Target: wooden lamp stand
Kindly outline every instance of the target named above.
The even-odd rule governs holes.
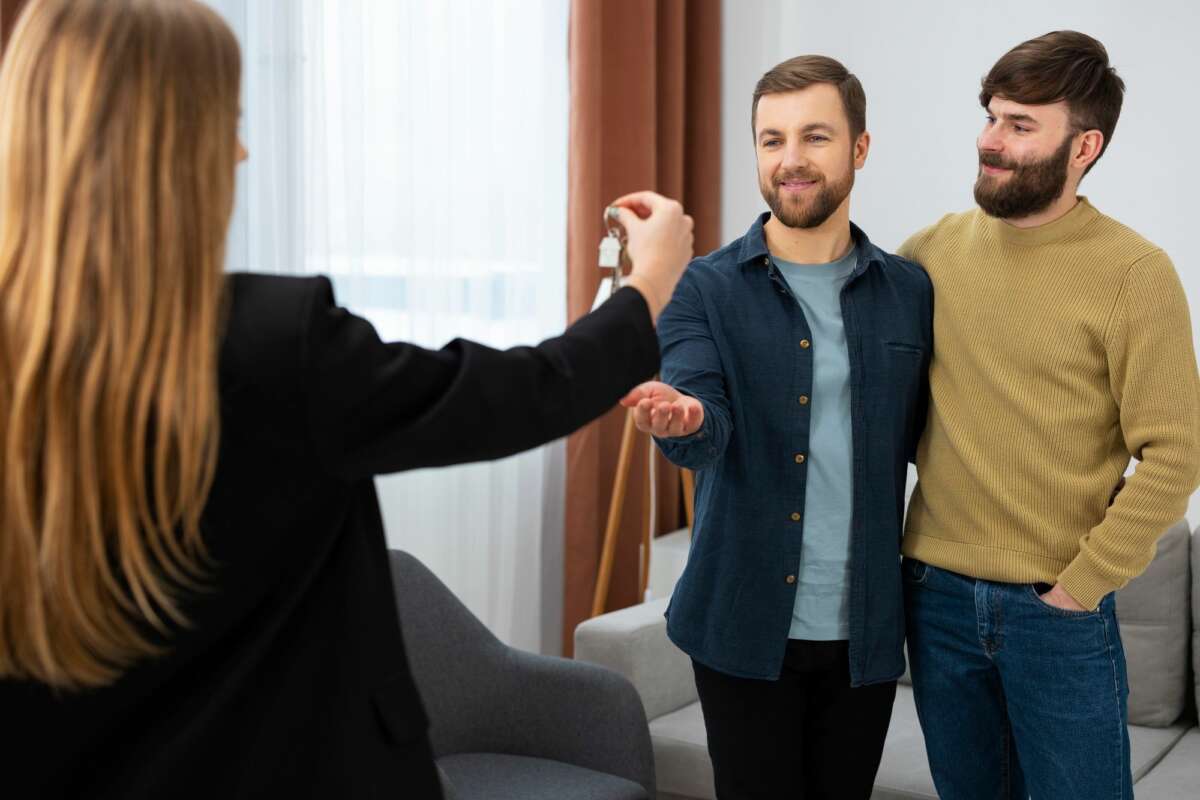
[[[592,617],[602,614],[606,603],[611,580],[616,545],[632,463],[632,453],[639,433],[634,422],[634,412],[631,408],[626,414],[603,542],[592,607]],[[639,598],[645,598],[648,585],[651,547],[651,524],[646,524],[643,529]],[[686,524],[691,529],[694,515],[694,477],[691,471],[681,468],[680,473],[684,499]],[[652,474],[648,469],[647,476],[649,491],[653,492],[656,488],[650,483]],[[650,442],[650,449],[655,446]]]

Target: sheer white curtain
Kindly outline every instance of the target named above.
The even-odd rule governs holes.
[[[331,276],[340,303],[371,319],[383,337],[438,347],[458,335],[501,347],[534,342],[562,329],[565,319],[568,0],[212,0],[238,34],[243,50],[243,137],[251,157],[239,174],[238,202],[230,238],[229,269]],[[561,621],[561,539],[562,449],[560,443],[500,462],[417,472],[377,479],[390,544],[419,556],[499,637],[522,648],[556,652]]]

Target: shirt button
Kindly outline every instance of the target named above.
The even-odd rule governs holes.
[[[809,401],[809,397],[806,395],[801,395],[798,399],[799,405],[807,405]]]
[[[796,454],[794,458],[796,464],[804,464],[806,460],[806,456],[803,454]]]
[[[763,264],[769,266],[770,264],[770,259],[768,256],[764,256],[763,260]]]
[[[806,339],[802,339],[799,344],[802,349],[808,349],[811,345],[810,341]]]
[[[790,516],[793,521],[799,521],[801,518],[801,514],[797,512],[793,512]]]
[[[796,581],[796,577],[793,573],[786,576],[785,580],[787,584],[794,584]]]

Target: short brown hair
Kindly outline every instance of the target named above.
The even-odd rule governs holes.
[[[753,96],[752,109],[752,135],[755,131],[757,107],[762,96],[801,90],[815,84],[826,83],[838,88],[849,123],[852,139],[856,140],[866,130],[866,102],[865,93],[859,79],[836,60],[822,55],[801,55],[780,63],[764,74],[757,83]]]
[[[1086,169],[1090,169],[1103,154],[1110,142],[1120,114],[1125,85],[1109,62],[1108,54],[1103,44],[1091,36],[1075,31],[1055,31],[1019,44],[1001,58],[983,79],[979,100],[986,110],[994,95],[1027,105],[1043,105],[1063,101],[1067,103],[1074,133],[1096,129],[1104,136],[1100,154]]]

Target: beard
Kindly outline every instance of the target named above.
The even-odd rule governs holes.
[[[855,172],[852,161],[845,174],[831,184],[824,174],[814,169],[783,172],[766,181],[760,179],[760,191],[774,217],[787,227],[806,229],[819,227],[835,212],[852,190],[855,178]],[[801,196],[783,197],[779,186],[787,180],[813,181],[817,184]]]
[[[1069,134],[1056,151],[1044,159],[1025,162],[1010,161],[994,153],[979,153],[980,169],[974,189],[974,198],[985,214],[1002,219],[1018,219],[1027,217],[1045,210],[1062,194],[1068,177],[1067,168],[1071,153],[1072,138]],[[982,166],[1000,167],[1012,170],[1005,181],[984,173]]]

